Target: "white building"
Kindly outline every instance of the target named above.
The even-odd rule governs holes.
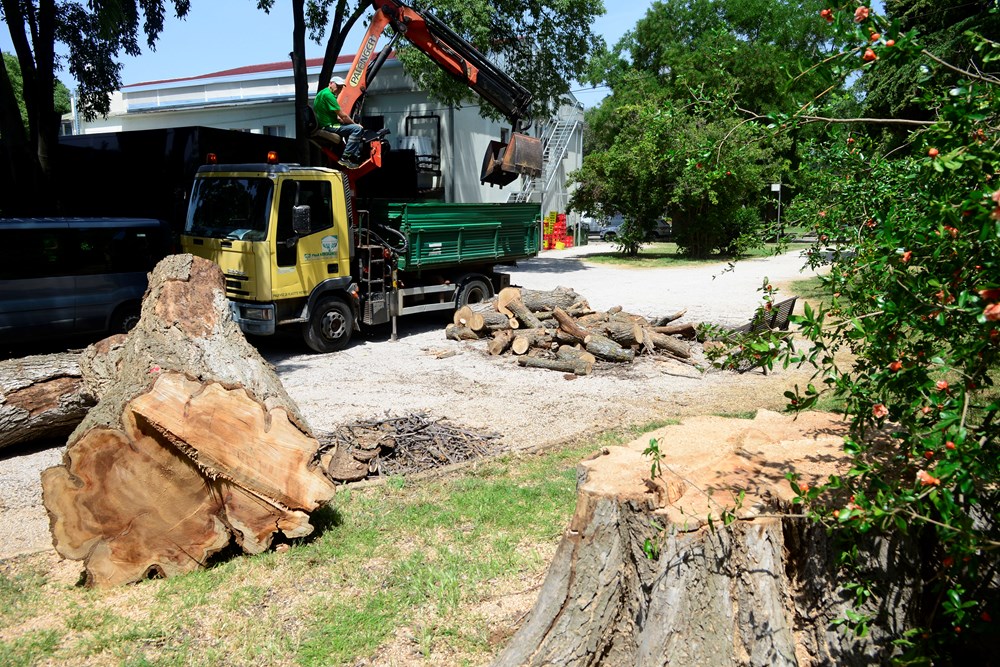
[[[509,137],[510,128],[480,117],[477,101],[461,107],[449,107],[433,101],[405,74],[400,62],[391,56],[385,63],[368,92],[360,120],[369,129],[388,128],[391,148],[415,148],[419,163],[428,169],[420,175],[426,187],[439,189],[446,202],[478,202],[531,201],[542,203],[543,214],[565,212],[569,196],[565,186],[567,174],[582,164],[583,106],[574,100],[562,106],[555,118],[538,121],[528,132],[543,139],[545,163],[543,175],[535,179],[522,178],[501,189],[480,184],[481,161],[490,140]],[[250,66],[189,77],[127,85],[113,95],[109,117],[86,122],[75,112],[64,117],[64,132],[73,135],[192,126],[232,129],[267,135],[294,137],[294,84],[290,61]],[[315,95],[321,59],[307,61],[310,96]],[[345,75],[353,56],[339,58],[334,75]],[[573,224],[578,216],[574,215],[567,221]]]

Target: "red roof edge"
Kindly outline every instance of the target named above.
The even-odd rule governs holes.
[[[125,85],[121,89],[126,89],[141,86],[189,81],[196,81],[214,78],[226,77],[268,72],[279,72],[285,70],[291,71],[293,63],[289,60],[284,61],[247,66],[194,76],[149,81]],[[354,54],[338,56],[336,65],[349,64],[353,61]],[[306,67],[320,67],[323,63],[323,58],[307,58]]]

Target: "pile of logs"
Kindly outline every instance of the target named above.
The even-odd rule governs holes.
[[[589,375],[598,361],[630,363],[640,354],[653,354],[690,364],[692,355],[691,341],[696,340],[696,325],[674,323],[685,311],[652,320],[625,312],[618,306],[603,312],[595,312],[581,296],[569,288],[557,288],[551,291],[539,291],[509,287],[500,291],[492,300],[459,308],[445,333],[451,340],[475,340],[488,339],[487,352],[493,356],[509,353],[523,366],[550,369],[577,375]]]

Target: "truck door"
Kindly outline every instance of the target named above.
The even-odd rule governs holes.
[[[329,278],[349,273],[347,245],[348,239],[340,237],[339,226],[335,225],[332,183],[328,180],[287,179],[281,185],[277,220],[274,275],[272,279],[273,293],[276,299],[308,295],[316,285]],[[292,223],[292,208],[301,205],[309,205],[311,218],[311,233],[301,238],[296,238]]]

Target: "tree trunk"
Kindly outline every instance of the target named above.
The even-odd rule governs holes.
[[[88,585],[112,585],[139,580],[154,572],[166,577],[205,566],[208,559],[234,539],[249,554],[268,548],[276,531],[295,538],[311,532],[307,514],[332,498],[335,485],[319,469],[318,445],[273,370],[245,340],[225,306],[223,274],[215,264],[189,255],[174,255],[162,261],[152,273],[139,324],[117,344],[83,355],[100,381],[100,400],[71,434],[63,464],[42,472],[43,500],[50,515],[54,546],[64,558],[84,560]]]
[[[764,411],[752,422],[704,416],[648,434],[626,446],[607,448],[579,466],[577,510],[558,548],[533,610],[494,663],[495,667],[542,665],[662,666],[871,664],[885,661],[892,649],[891,641],[904,624],[910,599],[904,594],[888,601],[889,629],[860,638],[831,624],[850,603],[837,581],[825,528],[799,518],[785,470],[796,470],[810,486],[849,467],[842,445],[847,426],[832,415],[809,413],[793,418]],[[641,453],[655,435],[663,456],[660,475],[651,478],[651,458]],[[900,552],[897,568],[913,555]],[[739,490],[747,491],[739,505],[733,499]],[[726,526],[722,516],[738,517]],[[670,446],[684,442],[683,451]]]

